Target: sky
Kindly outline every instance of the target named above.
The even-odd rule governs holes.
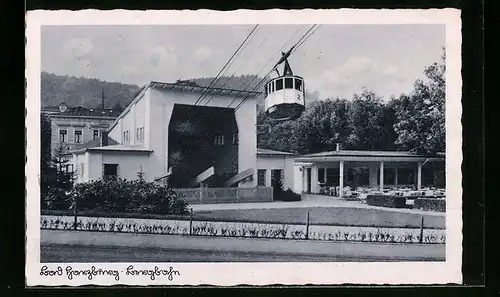
[[[41,53],[41,71],[64,75],[93,78],[111,82],[118,82],[142,86],[151,81],[173,82],[179,79],[216,76],[253,28],[253,25],[196,25],[114,26],[44,26],[42,30]],[[302,76],[309,92],[316,92],[320,99],[338,97],[351,98],[354,93],[360,93],[365,87],[387,100],[391,96],[410,92],[416,79],[422,77],[425,67],[439,61],[445,42],[445,25],[328,25],[324,24],[291,54],[289,61],[294,74]],[[248,41],[248,45],[243,47],[223,73],[227,75],[257,74],[264,76],[281,57],[280,50],[288,50],[312,25],[259,25]]]

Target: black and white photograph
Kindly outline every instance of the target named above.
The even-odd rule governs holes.
[[[138,285],[237,284],[461,283],[461,146],[460,11],[443,9],[427,11],[409,10],[378,11],[374,10],[310,11],[171,12],[95,11],[63,12],[38,11],[27,18],[27,121],[28,136],[27,167],[27,280],[34,285],[134,284]]]

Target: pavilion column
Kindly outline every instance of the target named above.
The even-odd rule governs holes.
[[[323,178],[325,185],[327,182],[327,168],[324,168],[324,178]]]
[[[318,174],[318,167],[314,165],[311,171],[311,193],[318,193],[318,181],[319,183]]]
[[[398,184],[398,169],[396,166],[395,170],[394,183],[395,186],[399,185]]]
[[[384,162],[382,161],[380,161],[380,167],[379,184],[379,190],[382,191],[383,191],[384,185]]]
[[[341,197],[343,196],[344,180],[344,161],[340,161],[339,166],[339,192],[338,196]]]
[[[305,193],[309,192],[308,185],[308,169],[307,167],[303,167],[302,174],[302,191]]]
[[[422,162],[418,162],[417,169],[417,190],[421,190],[422,182]]]
[[[376,188],[377,186],[377,170],[376,166],[372,166],[372,164],[370,164],[369,171],[369,184],[371,188]]]

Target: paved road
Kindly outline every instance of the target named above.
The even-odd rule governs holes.
[[[139,235],[135,234],[73,231],[57,231],[41,230],[41,253],[42,261],[55,262],[111,262],[146,262],[157,261],[161,262],[238,261],[329,261],[445,261],[445,245],[437,244],[430,245],[410,244],[347,243],[343,242],[330,242],[270,239],[246,238],[191,237],[170,235]]]
[[[178,263],[183,262],[342,262],[365,261],[389,261],[388,259],[368,258],[359,259],[355,257],[340,257],[324,255],[290,254],[274,253],[236,252],[201,250],[179,250],[152,248],[136,247],[121,247],[69,245],[43,245],[41,248],[41,262],[45,263],[56,262],[62,263],[73,262],[93,262],[97,263],[108,262],[174,262]]]

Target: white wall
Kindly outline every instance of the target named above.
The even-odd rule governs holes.
[[[240,186],[245,187],[253,187],[257,186],[257,157],[256,120],[256,99],[248,99],[235,113],[237,125],[238,125],[239,142],[238,149],[238,169],[240,172],[249,168],[254,168],[254,173],[253,180],[244,183],[240,183]]]
[[[271,170],[276,169],[282,169],[284,174],[283,186],[285,190],[289,189],[294,190],[294,161],[293,157],[289,156],[263,156],[261,155],[257,157],[257,169],[266,169],[266,186],[271,186]]]
[[[149,162],[149,158],[147,154],[143,153],[137,153],[127,152],[126,154],[120,153],[110,152],[106,152],[101,154],[102,160],[102,164],[118,164],[118,177],[130,180],[134,180],[138,178],[138,172],[142,169],[144,176],[145,180],[153,181],[153,177],[150,173]],[[102,165],[100,169],[102,176]]]
[[[118,118],[117,122],[113,128],[109,131],[108,132],[108,136],[113,139],[119,143],[121,143],[122,137],[122,120]]]
[[[148,154],[142,153],[129,152],[125,153],[121,152],[98,152],[92,151],[83,153],[73,154],[71,162],[74,166],[76,181],[78,183],[101,179],[103,172],[103,164],[118,164],[118,177],[125,178],[131,180],[137,179],[137,174],[140,170],[142,165],[142,170],[145,174],[144,178],[152,182],[154,177],[149,174],[149,159]],[[82,163],[84,169],[83,174],[81,173]]]

